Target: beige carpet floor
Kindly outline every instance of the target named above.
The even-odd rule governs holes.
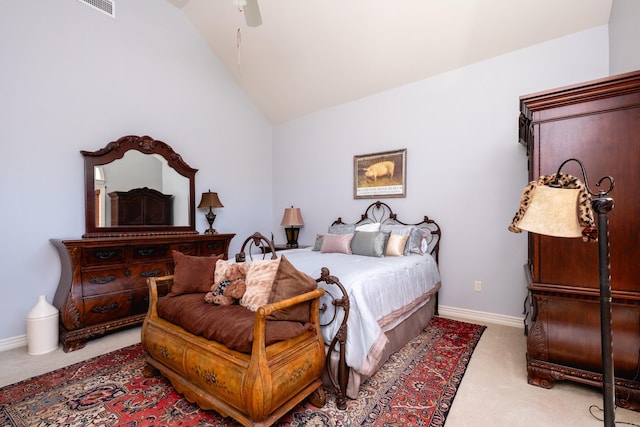
[[[545,426],[580,427],[599,426],[604,424],[590,414],[590,406],[595,405],[602,409],[602,395],[599,389],[572,383],[560,383],[550,390],[527,385],[525,358],[526,345],[522,329],[498,325],[487,324],[487,328],[477,346],[446,421],[446,427],[532,427]],[[140,341],[140,328],[134,328],[116,333],[89,342],[84,349],[66,354],[60,349],[46,355],[34,356],[28,355],[26,347],[0,352],[0,387],[99,355]],[[640,425],[640,413],[619,408],[616,411],[616,421],[623,425]],[[602,417],[602,410],[594,410],[597,416]]]

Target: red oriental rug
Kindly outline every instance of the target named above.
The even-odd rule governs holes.
[[[239,426],[232,419],[223,418],[213,411],[204,411],[182,398],[163,377],[145,378],[142,374],[144,359],[141,344],[132,346],[2,388],[0,392],[0,426],[136,426]],[[334,395],[327,391],[327,404],[321,410],[307,403],[301,404],[279,421],[277,426],[394,426],[398,425],[443,426],[448,413],[473,351],[484,330],[483,326],[434,317],[428,327],[399,351],[373,376],[362,385],[358,400],[348,400],[347,410],[336,409]]]

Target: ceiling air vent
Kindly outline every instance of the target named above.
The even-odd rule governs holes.
[[[115,18],[115,2],[112,0],[77,0],[79,1],[114,18]]]

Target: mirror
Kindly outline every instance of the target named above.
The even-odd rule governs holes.
[[[119,235],[142,235],[188,233],[198,233],[195,229],[195,175],[197,171],[186,164],[181,157],[167,144],[147,136],[126,136],[108,144],[103,149],[93,152],[81,151],[85,161],[85,191],[86,231],[84,237],[99,237]]]

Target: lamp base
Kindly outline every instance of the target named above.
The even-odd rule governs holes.
[[[290,227],[285,229],[287,240],[287,248],[296,248],[298,247],[298,243],[297,241],[299,233],[299,228]]]
[[[205,216],[209,224],[209,228],[203,233],[206,234],[217,234],[217,230],[213,229],[212,225],[217,215],[213,212],[211,206],[209,211]]]

